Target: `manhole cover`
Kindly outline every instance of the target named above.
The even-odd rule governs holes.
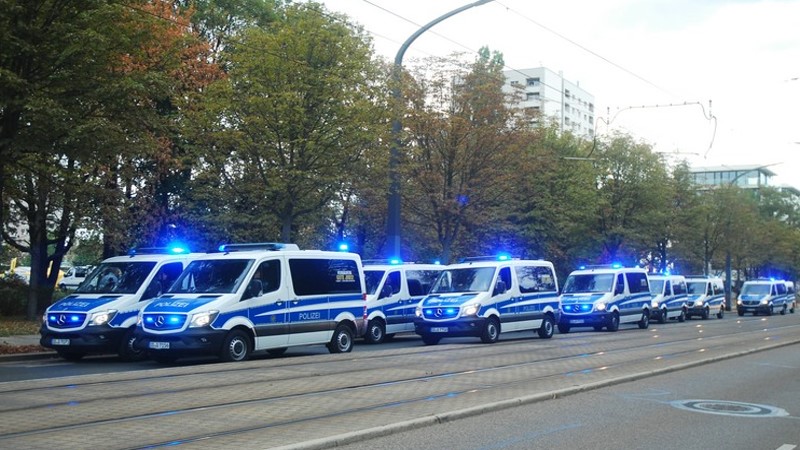
[[[767,405],[726,401],[710,400],[698,400],[681,400],[670,402],[672,406],[682,409],[699,412],[714,414],[744,417],[780,417],[789,415],[785,410]]]

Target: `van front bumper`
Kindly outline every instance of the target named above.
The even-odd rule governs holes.
[[[78,331],[62,332],[52,330],[43,325],[40,329],[40,345],[47,348],[64,351],[84,353],[117,353],[121,345],[123,336],[127,329],[123,328],[117,328],[106,325],[86,327]]]
[[[175,357],[194,356],[218,355],[222,347],[223,340],[229,330],[218,330],[207,328],[189,329],[179,333],[158,335],[145,332],[140,327],[136,329],[134,348],[146,351],[151,355],[159,355]]]
[[[611,314],[607,312],[596,312],[589,314],[581,314],[579,315],[569,314],[562,311],[558,324],[570,326],[570,328],[581,327],[589,327],[606,326],[610,321]]]
[[[758,305],[754,306],[750,305],[737,305],[737,312],[742,314],[747,313],[752,313],[756,314],[758,313],[769,314],[773,307],[772,305]]]
[[[456,320],[436,322],[432,322],[417,318],[414,323],[415,327],[415,333],[419,335],[436,335],[452,337],[480,337],[485,327],[486,318],[480,317],[473,317],[471,318],[461,318]]]

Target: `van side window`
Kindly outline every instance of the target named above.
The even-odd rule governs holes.
[[[427,294],[435,281],[437,279],[440,272],[435,270],[406,270],[406,276],[408,285],[408,289],[411,296],[419,296]]]
[[[673,291],[672,289],[672,285],[670,280],[666,280],[665,285],[664,295],[672,295]]]
[[[621,273],[617,275],[617,278],[615,287],[614,294],[621,294],[625,292],[624,285],[624,277],[622,273]]]
[[[319,295],[349,293],[361,293],[361,283],[359,269],[356,260],[340,259],[290,259],[289,264],[294,292],[298,295]]]
[[[785,284],[779,283],[780,284],[776,284],[778,295],[783,295],[787,293],[786,286]]]
[[[637,272],[629,272],[625,274],[627,279],[630,293],[632,294],[642,292],[649,292],[649,286],[647,280],[646,274]]]
[[[280,287],[281,279],[280,260],[274,259],[262,262],[256,272],[253,278],[254,281],[258,280],[261,284],[261,288],[260,293],[263,294],[276,291]]]
[[[520,292],[525,293],[549,291],[556,291],[555,278],[550,267],[535,266],[516,266],[515,270],[519,284]]]
[[[685,294],[687,293],[687,289],[686,284],[684,281],[679,281],[673,284],[673,293],[676,295]]]
[[[384,289],[386,285],[391,286],[391,294],[393,295],[399,293],[401,288],[401,277],[399,271],[393,271],[388,274],[386,280],[384,284]]]

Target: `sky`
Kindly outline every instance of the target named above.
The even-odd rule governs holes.
[[[685,158],[694,167],[750,165],[768,166],[775,174],[772,185],[788,185],[800,189],[800,0],[496,0],[456,14],[428,30],[411,44],[402,62],[409,68],[428,56],[446,56],[458,51],[473,55],[483,46],[502,53],[508,70],[547,67],[594,95],[596,131],[601,136],[617,129],[647,143],[673,163]],[[425,24],[474,0],[320,0],[328,10],[345,14],[372,35],[375,52],[392,62],[402,43]]]

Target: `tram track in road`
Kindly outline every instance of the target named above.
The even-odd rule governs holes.
[[[602,370],[608,373],[647,364],[656,356],[672,362],[699,352],[695,342],[702,338],[704,351],[711,355],[752,333],[765,334],[763,326],[751,320],[741,320],[742,329],[717,335],[683,336],[665,342],[641,343],[641,331],[606,333],[598,340],[598,333],[577,333],[546,341],[548,345],[544,348],[527,339],[504,341],[494,345],[472,344],[430,347],[415,351],[390,352],[373,357],[348,357],[345,365],[381,362],[357,367],[359,371],[373,370],[382,372],[379,377],[365,377],[363,382],[330,380],[344,376],[354,378],[353,368],[316,371],[297,378],[285,373],[275,379],[247,380],[248,376],[275,369],[292,369],[295,375],[320,363],[305,362],[243,368],[234,364],[213,373],[173,378],[190,386],[177,390],[157,391],[142,387],[158,382],[159,376],[148,376],[141,379],[63,385],[72,395],[88,390],[85,396],[59,402],[39,403],[29,401],[43,396],[52,399],[49,388],[18,390],[19,396],[11,402],[0,393],[3,405],[14,403],[17,407],[0,412],[0,417],[15,414],[46,415],[53,411],[74,409],[77,404],[85,410],[102,409],[105,401],[121,405],[136,404],[146,407],[139,413],[136,408],[118,408],[127,413],[111,417],[98,417],[91,414],[73,414],[72,420],[60,423],[38,420],[39,428],[22,429],[0,434],[0,443],[64,433],[79,433],[91,430],[149,426],[160,421],[211,414],[215,416],[243,416],[246,411],[279,410],[287,405],[318,405],[332,398],[375,398],[371,401],[330,411],[312,408],[292,419],[282,416],[243,426],[211,431],[189,432],[175,439],[147,445],[163,446],[168,442],[192,442],[263,430],[298,426],[336,416],[361,415],[387,409],[433,403],[467,395],[477,397],[486,392],[517,389],[525,385],[555,385],[561,380],[575,380],[576,376],[590,377]],[[215,385],[221,391],[204,403],[195,404],[185,400],[199,397],[210,386],[196,384],[199,379],[213,375],[212,384],[227,378],[229,385]],[[461,370],[443,370],[426,374],[421,368],[409,369],[409,359],[421,356],[429,359],[416,363],[461,367]],[[775,340],[797,338],[797,324],[792,323],[768,330]],[[129,383],[137,392],[126,395],[96,398],[95,387],[113,391],[122,387],[117,383]],[[232,398],[237,390],[264,394],[256,397],[232,399],[222,393],[229,392]],[[625,357],[635,351],[648,355],[634,358]],[[397,391],[413,393],[398,400]],[[520,354],[530,354],[531,358],[514,361]],[[478,368],[472,363],[477,361],[490,362]],[[400,360],[392,365],[385,362],[399,356]],[[302,389],[303,385],[317,385],[317,389]],[[695,328],[708,322],[689,323]],[[511,361],[503,364],[491,363],[504,359]],[[403,376],[410,369],[418,375]],[[613,348],[600,349],[609,344],[619,344]],[[150,402],[165,397],[172,400]],[[545,355],[535,359],[537,351]],[[685,332],[687,327],[674,327]]]

